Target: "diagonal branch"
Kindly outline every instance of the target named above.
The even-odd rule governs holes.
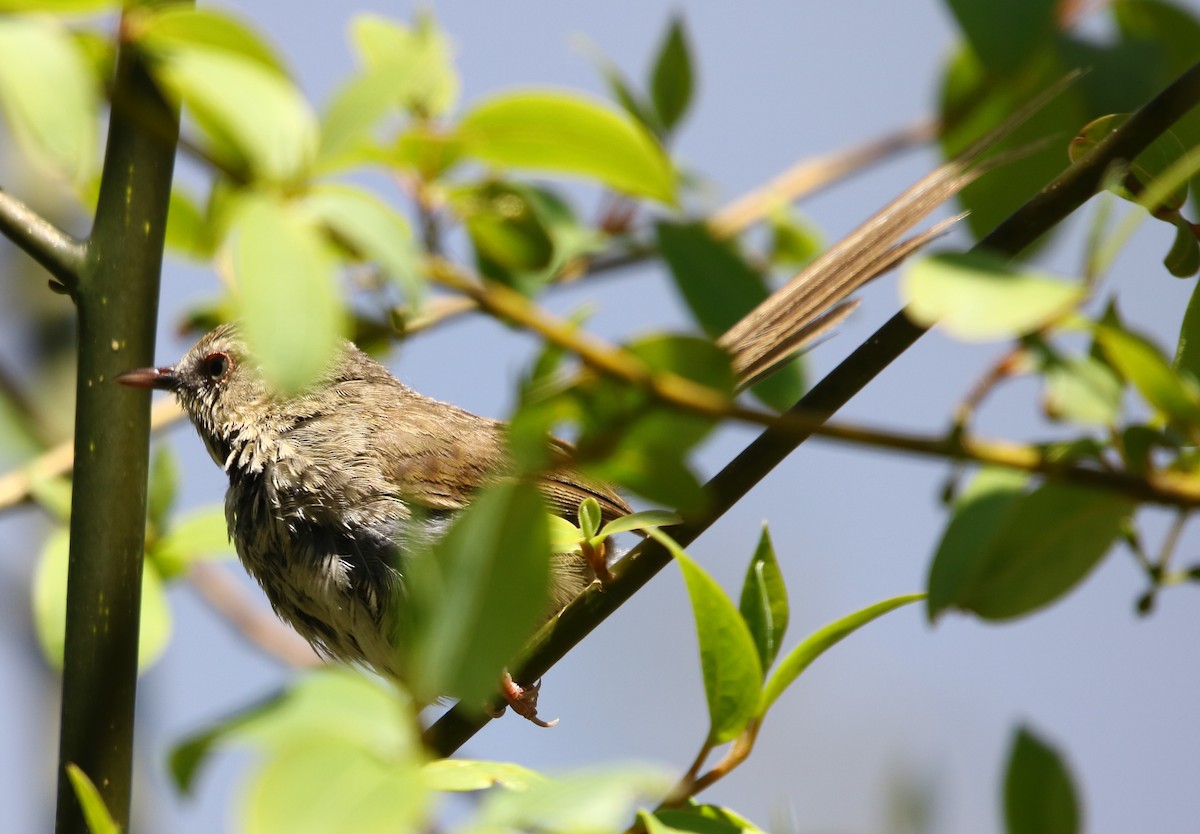
[[[75,290],[84,256],[83,244],[56,227],[24,203],[5,191],[0,190],[0,232],[51,273],[57,281],[69,291]]]
[[[1116,159],[1131,160],[1200,101],[1200,64],[1196,64],[1149,102],[1083,160],[1071,166],[979,243],[977,247],[1015,256],[1089,199],[1103,181],[1104,172]],[[642,543],[615,567],[614,580],[601,590],[589,589],[532,638],[514,675],[517,680],[536,680],[670,562],[670,554],[660,545],[650,540]],[[816,386],[792,410],[804,414],[831,416],[909,347],[926,331],[899,312]],[[763,433],[707,484],[711,505],[703,515],[691,518],[675,531],[675,538],[683,547],[689,545],[799,445],[805,439],[772,429]],[[425,742],[440,755],[450,755],[488,723],[489,717],[455,706],[426,731]]]

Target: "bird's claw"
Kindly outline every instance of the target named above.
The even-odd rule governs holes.
[[[509,673],[505,670],[501,683],[501,693],[514,712],[540,727],[554,727],[558,722],[558,718],[547,722],[539,717],[537,713],[537,705],[538,695],[541,685],[540,679],[531,685],[523,686],[515,682]],[[504,712],[502,707],[493,718]]]

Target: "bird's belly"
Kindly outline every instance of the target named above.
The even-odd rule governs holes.
[[[389,524],[375,530],[339,527],[331,529],[285,517],[254,500],[238,500],[232,488],[227,499],[227,519],[235,548],[245,568],[262,586],[274,611],[321,653],[342,662],[368,664],[381,674],[401,677],[391,637],[394,633],[400,583]]]

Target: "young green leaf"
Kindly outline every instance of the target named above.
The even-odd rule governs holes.
[[[139,11],[134,18],[131,28],[135,39],[145,48],[161,52],[198,47],[228,52],[235,56],[252,62],[285,78],[288,74],[285,65],[276,52],[250,25],[227,13],[211,9],[168,7],[147,12]]]
[[[1014,735],[1004,781],[1004,814],[1007,834],[1077,834],[1081,829],[1079,802],[1070,772],[1057,751],[1036,736],[1026,727],[1019,727]]]
[[[536,489],[529,484],[507,483],[481,492],[428,554],[409,560],[411,635],[400,642],[411,642],[410,685],[421,700],[450,695],[460,698],[464,705],[481,707],[496,690],[501,671],[545,617],[548,605],[550,539],[545,505]]]
[[[147,507],[147,515],[150,522],[160,533],[165,528],[168,516],[174,504],[178,487],[178,465],[170,447],[165,445],[159,445],[151,459],[148,480]]]
[[[212,256],[215,246],[214,236],[207,219],[195,200],[179,187],[175,186],[171,190],[167,220],[166,237],[166,246],[177,254],[198,260],[208,260]]]
[[[766,683],[756,717],[763,717],[779,697],[811,664],[827,650],[858,629],[890,611],[925,598],[925,594],[918,593],[894,597],[867,607],[833,622],[813,633],[788,653]]]
[[[753,636],[734,604],[712,577],[696,563],[668,536],[656,530],[650,535],[670,550],[684,576],[693,610],[710,719],[709,744],[720,744],[731,740],[741,733],[755,714],[763,682],[763,673]]]
[[[680,524],[682,520],[681,516],[673,512],[661,510],[648,510],[625,515],[608,522],[599,532],[599,537],[606,537],[626,532],[641,531]]]
[[[663,221],[656,226],[660,252],[669,267],[676,286],[703,331],[715,340],[769,296],[769,289],[763,275],[745,260],[732,243],[717,240],[705,223],[674,223]],[[755,386],[752,392],[770,406],[782,410],[794,404],[803,391],[803,379],[798,366],[791,363],[772,376],[770,386]]]
[[[243,199],[232,226],[232,265],[237,282],[239,314],[248,340],[269,380],[284,391],[297,391],[312,381],[325,367],[345,326],[345,312],[335,281],[335,258],[319,227],[289,204],[268,197],[252,196]]]
[[[901,296],[911,320],[926,326],[940,325],[950,334],[963,340],[980,341],[1015,338],[1048,325],[1072,310],[1086,295],[1085,288],[1016,267],[993,255],[981,253],[931,255],[913,260],[905,270],[900,286]]]
[[[674,780],[666,770],[644,766],[626,766],[578,771],[556,779],[547,779],[530,785],[527,790],[491,792],[484,797],[474,818],[468,820],[460,830],[464,834],[507,831],[541,831],[559,834],[594,834],[624,830],[633,816],[635,809],[644,799],[656,804],[670,789]]]
[[[318,122],[307,101],[292,82],[259,62],[229,51],[201,46],[161,46],[151,41],[143,46],[153,58],[150,67],[157,82],[187,106],[191,115],[214,143],[211,151],[232,169],[245,169],[250,176],[273,182],[291,183],[305,177],[315,157],[318,141]]]
[[[1149,339],[1114,325],[1098,324],[1095,329],[1095,340],[1113,367],[1136,387],[1146,401],[1169,420],[1192,426],[1200,424],[1200,394],[1194,382],[1181,378],[1160,351]]]
[[[578,512],[579,528],[585,538],[591,539],[597,535],[602,522],[601,509],[596,499],[589,497],[579,504]]]
[[[552,171],[596,180],[618,191],[671,204],[675,203],[676,173],[662,148],[645,129],[609,107],[579,95],[526,91],[495,97],[475,106],[464,115],[459,128],[467,154],[496,165]]]
[[[0,16],[0,109],[10,134],[27,157],[65,176],[78,186],[88,182],[97,167],[97,123],[99,112],[100,85],[83,53],[64,26],[49,17]]]
[[[421,274],[418,251],[408,222],[402,215],[369,192],[357,187],[331,183],[316,185],[303,199],[301,205],[316,216],[323,225],[332,232],[338,242],[349,246],[355,256],[376,263],[385,275],[404,292],[410,305],[417,305],[425,294],[426,286]]]
[[[1175,356],[1172,366],[1177,372],[1187,372],[1193,379],[1200,380],[1200,282],[1198,282],[1192,293],[1184,314],[1180,329]]]
[[[779,652],[789,619],[788,599],[782,573],[777,562],[768,529],[764,523],[759,543],[749,565],[742,589],[739,609],[754,639],[762,668],[766,670],[770,668]]]
[[[191,512],[170,526],[148,553],[147,557],[152,560],[164,579],[169,580],[184,572],[196,562],[229,559],[233,554],[233,545],[229,538],[224,507],[217,506],[208,509]]]
[[[648,834],[669,834],[673,832],[687,832],[687,834],[764,834],[762,829],[731,809],[709,804],[697,804],[693,801],[681,807],[660,809],[653,814],[642,812],[638,817],[648,823]]]
[[[247,834],[324,834],[335,831],[375,834],[422,830],[429,802],[416,755],[382,758],[369,747],[328,738],[295,741],[268,758],[264,766],[252,776],[243,796],[240,819]]]
[[[1052,419],[1069,421],[1080,425],[1113,426],[1120,414],[1123,386],[1109,365],[1091,356],[1081,358],[1052,362],[1045,371],[1044,409]]]
[[[673,17],[655,60],[651,75],[650,91],[655,110],[665,133],[671,133],[686,112],[691,101],[693,90],[693,65],[688,44],[687,34],[682,17]]]
[[[429,789],[444,792],[470,792],[484,790],[497,785],[510,790],[523,791],[546,781],[547,777],[514,763],[456,759],[441,759],[426,763],[422,768],[422,775]]]
[[[57,669],[62,667],[66,624],[66,592],[69,555],[69,531],[64,527],[52,532],[44,544],[33,576],[32,603],[35,632],[44,655],[51,666]],[[147,669],[161,656],[169,642],[172,619],[161,578],[152,562],[143,566],[138,654],[139,671]]]
[[[259,703],[238,711],[187,737],[171,750],[169,766],[175,785],[186,794],[192,790],[201,767],[214,749],[233,744],[248,745],[273,756],[284,755],[294,743],[315,741],[361,748],[378,758],[400,762],[419,759],[420,750],[409,700],[403,692],[376,679],[343,667],[325,667],[308,672],[286,689]]]
[[[1164,258],[1164,264],[1173,276],[1183,278],[1190,277],[1200,271],[1200,244],[1197,240],[1197,232],[1186,219],[1176,215],[1173,219],[1175,227],[1175,237],[1171,248]]]
[[[357,14],[351,22],[351,39],[362,62],[370,74],[390,79],[393,102],[411,112],[423,116],[440,116],[452,110],[457,100],[460,83],[453,65],[450,45],[430,14],[418,14],[415,27],[409,27],[375,14]]]
[[[120,827],[109,811],[98,789],[82,769],[73,763],[66,763],[65,768],[71,785],[82,810],[90,834],[120,834]]]
[[[999,620],[1019,617],[1051,603],[1082,581],[1111,547],[1135,506],[1130,498],[1065,484],[1047,483],[1025,494],[1013,479],[1006,483],[994,474],[984,484],[972,487],[955,508],[954,516],[934,557],[930,573],[930,618],[950,607],[971,611],[986,619]]]

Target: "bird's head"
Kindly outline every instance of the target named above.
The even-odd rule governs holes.
[[[276,399],[235,325],[225,324],[203,336],[173,367],[143,368],[121,373],[116,380],[126,386],[172,391],[187,413],[214,459],[219,465],[226,466],[233,449],[255,439],[258,433],[271,427],[272,404]]]

